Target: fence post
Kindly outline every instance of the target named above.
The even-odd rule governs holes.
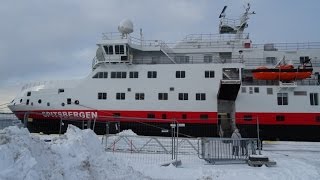
[[[261,147],[260,136],[259,123],[259,119],[257,116],[257,131],[258,141],[258,145],[259,155],[261,155]]]
[[[175,150],[176,155],[175,158],[177,163],[178,159],[178,149],[179,143],[178,145],[179,141],[179,125],[177,121],[175,121],[176,123],[176,129],[177,127],[176,136],[176,152]]]

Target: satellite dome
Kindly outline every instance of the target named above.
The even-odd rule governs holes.
[[[125,19],[121,21],[118,27],[119,32],[123,34],[129,34],[133,32],[133,25],[132,21],[128,19]]]

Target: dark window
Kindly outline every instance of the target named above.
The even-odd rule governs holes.
[[[58,94],[61,93],[65,92],[64,91],[64,89],[58,89]]]
[[[116,93],[116,99],[119,100],[125,100],[125,93]]]
[[[252,121],[252,115],[244,115],[243,119],[245,120],[243,121]]]
[[[241,90],[242,93],[246,93],[246,87],[242,87]]]
[[[65,103],[61,103],[62,106],[65,106]]]
[[[20,99],[20,103],[22,103],[22,99]]]
[[[187,119],[187,114],[182,114],[182,119]]]
[[[157,72],[155,71],[148,71],[147,77],[150,78],[157,78]]]
[[[294,95],[297,96],[307,96],[307,92],[305,91],[294,91]]]
[[[167,115],[166,114],[162,114],[162,119],[167,119]]]
[[[131,92],[131,88],[127,88],[127,91],[130,92]]]
[[[273,93],[273,88],[267,88],[267,93],[268,95],[272,95]]]
[[[33,106],[33,102],[31,102],[31,106]]]
[[[188,93],[179,93],[178,98],[180,100],[188,100]]]
[[[206,114],[200,114],[200,119],[208,119],[208,115]]]
[[[320,122],[320,116],[316,116],[315,119],[316,122]]]
[[[29,99],[27,99],[26,104],[27,105],[29,105]]]
[[[129,78],[138,78],[138,72],[130,72],[129,74]]]
[[[119,45],[115,45],[115,54],[120,54],[120,49]]]
[[[51,103],[47,102],[47,106],[50,106],[50,104]]]
[[[147,118],[154,119],[155,118],[155,114],[151,113],[148,113],[147,116]]]
[[[135,95],[135,99],[138,100],[144,100],[144,93],[136,93]]]
[[[214,71],[205,71],[205,78],[214,78],[215,74]]]
[[[288,93],[278,93],[277,95],[277,99],[278,105],[288,105]]]
[[[185,78],[185,71],[176,71],[176,78]]]
[[[113,46],[111,45],[109,46],[104,46],[104,51],[105,49],[106,54],[111,54],[112,56],[113,52]]]
[[[196,100],[203,100],[201,101],[206,100],[206,94],[204,93],[196,93]]]
[[[318,104],[318,93],[310,93],[310,105],[315,106],[319,105]]]
[[[126,72],[111,72],[111,78],[120,78],[121,79],[122,78],[126,78]]]
[[[71,104],[71,98],[67,98],[67,104]]]
[[[284,121],[285,119],[286,118],[282,115],[277,115],[276,117],[276,121]]]
[[[98,95],[98,99],[102,100],[106,100],[107,98],[107,93],[103,92],[99,92]]]
[[[210,55],[205,55],[204,58],[204,62],[207,63],[211,63],[212,61],[212,56]]]
[[[41,104],[42,102],[41,98],[40,100],[39,98],[38,103]]]
[[[31,96],[31,92],[29,92],[31,91],[27,92],[27,96]]]
[[[254,87],[254,91],[255,93],[259,93],[259,87]]]
[[[170,87],[169,91],[170,89],[170,91],[174,91],[174,87]]]
[[[79,104],[79,100],[75,100],[75,104],[79,105],[77,104]]]
[[[158,93],[158,99],[161,100],[168,100],[168,93]]]
[[[122,45],[120,45],[120,54],[124,54],[124,46]]]

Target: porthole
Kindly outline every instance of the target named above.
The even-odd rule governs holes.
[[[79,100],[75,100],[75,104],[79,104]]]
[[[65,106],[65,103],[61,103],[62,106]]]
[[[42,100],[40,99],[39,98],[38,103],[41,104]]]

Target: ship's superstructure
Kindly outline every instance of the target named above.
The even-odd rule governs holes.
[[[25,112],[29,112],[29,125],[33,131],[51,131],[60,125],[60,117],[67,117],[71,119],[78,119],[108,121],[116,118],[124,123],[120,125],[125,128],[127,123],[131,123],[138,119],[143,122],[154,123],[169,128],[170,124],[169,120],[173,119],[186,125],[182,130],[185,134],[196,136],[228,136],[236,126],[241,128],[255,127],[258,122],[265,138],[307,138],[318,139],[320,135],[315,133],[320,130],[319,95],[319,71],[320,43],[304,43],[254,44],[244,31],[247,27],[249,17],[252,13],[249,4],[240,20],[227,19],[225,14],[226,6],[220,16],[219,34],[193,34],[172,46],[160,40],[146,40],[132,37],[133,25],[129,20],[124,20],[119,26],[120,33],[109,33],[103,34],[103,39],[97,43],[98,48],[95,57],[92,62],[92,71],[89,76],[81,80],[37,83],[25,85],[20,93],[11,103],[9,107],[16,115],[22,119]],[[253,73],[257,69],[264,67],[275,73],[281,72],[271,70],[276,67],[278,62],[284,58],[290,61],[293,66],[300,66],[301,71],[305,71],[304,63],[311,61],[313,66],[310,74],[306,78],[285,80],[281,79],[263,80],[254,78]],[[139,134],[158,134],[149,129],[145,129]]]

